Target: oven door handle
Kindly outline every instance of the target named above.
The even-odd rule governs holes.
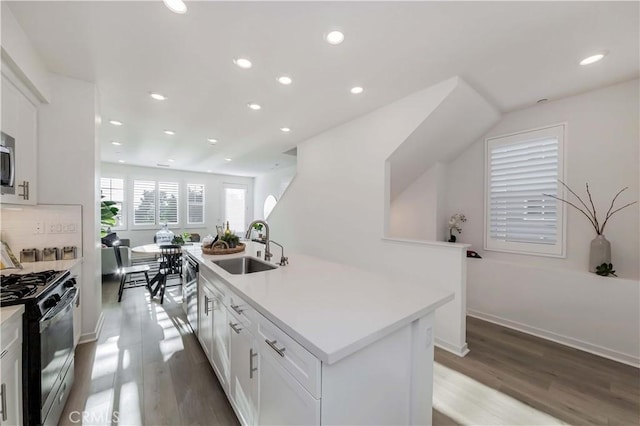
[[[52,317],[52,318],[45,320],[40,323],[40,333],[41,333],[51,326],[58,322],[60,319],[64,317],[66,313],[70,311],[73,307],[76,299],[78,295],[77,290],[75,288],[71,290],[75,293],[72,297],[65,302],[66,306]]]

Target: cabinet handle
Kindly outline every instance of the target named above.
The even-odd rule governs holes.
[[[3,350],[1,354],[0,355],[0,359],[4,358],[4,357],[8,352],[8,350]]]
[[[243,310],[241,309],[239,309],[239,305],[233,305],[233,304],[229,306],[237,313],[240,314],[242,314]]]
[[[230,327],[238,334],[240,334],[240,331],[243,329],[238,327],[237,328],[238,323],[235,323],[229,322]]]
[[[267,339],[265,339],[265,342],[275,351],[282,357],[286,356],[285,355],[284,353],[286,349],[285,347],[281,348],[279,348],[276,346],[277,340],[270,341]]]
[[[6,421],[7,419],[6,396],[6,384],[2,383],[0,386],[1,409],[2,411],[1,415],[2,421]]]
[[[207,295],[204,295],[205,303],[205,315],[207,315],[208,317],[209,311],[209,299]]]
[[[29,182],[27,181],[23,181],[23,183],[17,186],[23,188],[23,193],[18,195],[19,196],[23,198],[24,200],[28,200],[29,198]]]
[[[253,358],[257,356],[258,354],[259,353],[255,353],[252,348],[251,348],[249,352],[250,356],[249,361],[250,361],[249,365],[250,375],[250,379],[254,378],[253,377],[253,373],[257,371],[258,370],[257,366],[255,369],[253,366]]]

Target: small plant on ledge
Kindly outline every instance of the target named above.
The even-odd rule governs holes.
[[[449,229],[450,237],[448,242],[455,243],[457,239],[453,232],[455,229],[460,235],[462,231],[462,223],[466,222],[466,218],[464,214],[457,213],[457,214],[452,215],[449,221]]]
[[[617,277],[616,273],[615,275],[615,270],[613,270],[613,265],[610,263],[603,263],[599,266],[597,266],[596,270],[596,274],[602,276],[612,276]]]

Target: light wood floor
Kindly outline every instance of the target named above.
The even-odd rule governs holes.
[[[103,284],[104,325],[99,341],[78,346],[76,353],[75,383],[61,419],[60,425],[237,425],[238,421],[202,351],[186,323],[186,318],[179,304],[180,288],[168,289],[163,306],[155,299],[150,302],[148,293],[143,287],[125,291],[122,302],[117,303],[117,281],[107,279]],[[564,422],[576,425],[607,424],[640,425],[640,370],[473,318],[467,318],[467,336],[471,351],[464,359],[436,348],[435,360],[445,369],[450,369],[468,376],[461,383],[478,382],[470,389],[460,389],[459,394],[473,392],[476,400],[488,397],[477,393],[495,392],[512,398]],[[485,413],[472,412],[462,396],[457,405],[447,407],[447,412],[433,411],[433,425],[484,424]],[[500,415],[500,407],[490,406],[488,402],[484,407],[494,415]],[[513,419],[514,412],[504,413],[504,419]]]
[[[125,290],[121,304],[117,302],[118,283],[114,280],[104,280],[103,287],[104,326],[98,342],[79,345],[76,351],[75,382],[61,419],[61,425],[187,425],[235,425],[239,423],[201,349],[197,340],[186,323],[186,317],[177,301],[181,299],[180,287],[168,288],[163,306],[157,298],[151,301],[145,287]],[[83,412],[85,421],[78,422]]]
[[[575,425],[640,425],[640,371],[635,368],[477,319],[467,317],[467,341],[471,351],[466,357],[462,358],[436,348],[435,359],[437,363],[463,374],[476,381],[526,404],[563,422]],[[456,424],[456,419],[462,417],[455,409],[448,413],[434,412],[434,425]],[[462,400],[457,410],[465,410],[465,404]],[[497,407],[487,407],[488,411]]]

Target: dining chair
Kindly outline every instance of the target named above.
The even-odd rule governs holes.
[[[167,287],[167,282],[170,277],[178,277],[181,281],[174,286],[182,285],[182,247],[179,245],[164,245],[160,247],[161,255],[161,261],[159,273],[161,274],[160,283],[160,303],[163,303],[165,291]]]
[[[118,295],[118,302],[120,302],[125,289],[146,286],[150,293],[152,292],[148,274],[150,269],[149,265],[124,266],[120,250],[120,244],[115,244],[113,245],[117,268],[117,272],[120,276],[120,283]],[[144,274],[145,279],[145,283],[141,284],[137,284],[137,281],[133,279],[133,275]],[[130,281],[126,281],[128,277]],[[132,283],[134,285],[126,285]]]

